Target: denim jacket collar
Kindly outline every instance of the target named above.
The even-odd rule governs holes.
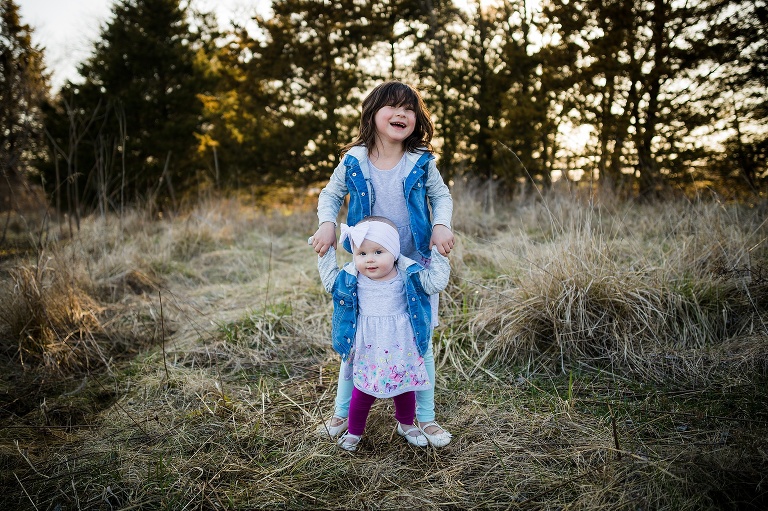
[[[346,155],[354,157],[358,162],[365,178],[367,179],[370,177],[368,151],[367,147],[363,145],[359,145],[353,147],[347,151]],[[426,148],[420,148],[415,152],[406,151],[405,155],[410,167],[417,165],[422,157],[427,152]],[[426,161],[427,162],[435,158],[430,152],[429,157]]]

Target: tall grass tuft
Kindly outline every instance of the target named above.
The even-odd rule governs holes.
[[[10,278],[3,292],[0,308],[0,330],[8,342],[4,343],[6,350],[16,349],[15,354],[22,366],[28,368],[42,367],[53,372],[67,373],[91,370],[106,363],[98,338],[104,335],[99,318],[100,306],[82,286],[73,270],[52,257],[36,265],[20,265],[10,270]]]
[[[484,293],[484,301],[472,323],[473,332],[488,342],[480,364],[492,360],[526,366],[531,370],[545,370],[566,373],[573,368],[584,366],[631,374],[658,382],[683,377],[701,379],[722,362],[724,352],[733,349],[732,341],[757,333],[766,334],[766,285],[741,278],[717,278],[724,269],[760,264],[750,252],[766,230],[758,218],[745,216],[735,223],[724,209],[707,205],[670,210],[670,204],[636,212],[630,204],[610,214],[592,203],[556,201],[552,204],[541,203],[521,212],[525,225],[537,224],[547,226],[530,234],[523,230],[501,234],[464,257],[476,266],[479,259],[499,275]]]

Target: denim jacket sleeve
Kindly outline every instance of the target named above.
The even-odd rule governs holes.
[[[337,277],[340,271],[337,264],[336,255],[336,250],[331,246],[323,257],[318,257],[318,270],[324,287],[328,294],[332,292]]]
[[[346,169],[343,160],[337,166],[332,174],[328,184],[323,189],[320,193],[318,199],[318,225],[327,222],[332,222],[336,224],[339,211],[346,195],[349,192],[346,184]]]
[[[429,164],[426,186],[426,192],[429,199],[432,210],[432,226],[439,224],[444,225],[450,229],[453,209],[453,201],[448,187],[444,182],[437,168],[434,159]]]
[[[430,267],[419,272],[419,278],[426,294],[430,295],[435,294],[445,289],[448,283],[450,275],[450,264],[448,259],[439,253],[437,247],[432,247]]]

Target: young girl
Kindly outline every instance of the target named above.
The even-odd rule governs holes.
[[[453,206],[450,193],[436,167],[430,145],[434,127],[422,98],[416,90],[403,83],[392,81],[377,86],[364,100],[358,138],[343,149],[344,158],[334,171],[327,186],[320,193],[318,204],[319,227],[313,237],[313,248],[322,257],[330,247],[336,247],[336,220],[345,196],[349,195],[347,224],[353,226],[368,215],[379,215],[391,219],[398,227],[403,255],[429,267],[432,247],[436,247],[441,255],[447,255],[453,247],[454,239],[450,226]],[[418,425],[432,445],[442,447],[450,443],[451,435],[435,422],[434,401],[435,364],[430,342],[423,359],[433,387],[416,393]],[[340,375],[334,415],[324,426],[333,438],[346,430],[352,384]],[[437,325],[438,294],[431,296],[433,327]],[[350,252],[349,242],[345,240],[344,246]]]
[[[397,432],[413,445],[426,446],[428,441],[423,432],[414,425],[415,407],[415,392],[433,388],[422,357],[431,343],[431,307],[429,296],[442,290],[448,283],[450,268],[448,260],[434,247],[429,270],[400,254],[400,238],[396,225],[385,218],[374,216],[363,220],[353,227],[341,224],[341,240],[350,242],[354,259],[340,270],[337,265],[335,250],[332,246],[317,262],[324,288],[333,294],[334,307],[332,327],[333,347],[342,356],[341,377],[353,382],[348,419],[348,430],[337,442],[344,450],[355,451],[362,436],[370,409],[376,398],[394,398],[395,416],[398,422]]]

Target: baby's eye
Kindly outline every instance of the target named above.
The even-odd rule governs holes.
[[[378,250],[374,253],[377,255],[381,255],[383,252],[380,250]]]

